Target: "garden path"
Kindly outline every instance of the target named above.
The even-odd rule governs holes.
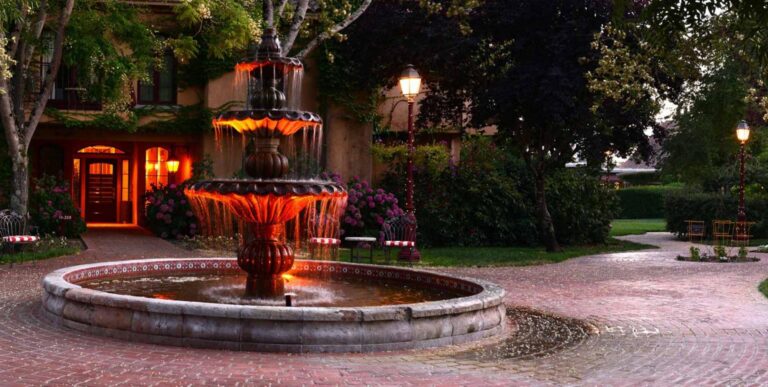
[[[508,290],[507,305],[528,306],[545,312],[587,320],[598,333],[566,349],[546,356],[495,361],[471,360],[456,356],[457,348],[372,354],[316,354],[302,355],[247,353],[156,346],[92,336],[53,326],[40,316],[40,280],[46,273],[61,267],[88,262],[148,257],[181,257],[189,252],[137,230],[91,230],[84,237],[90,249],[76,256],[10,266],[0,266],[0,385],[88,385],[273,384],[510,385],[586,384],[591,385],[683,384],[768,385],[768,299],[757,291],[758,283],[768,276],[768,255],[761,255],[762,262],[735,264],[678,262],[673,257],[686,251],[689,244],[670,240],[669,234],[655,233],[625,238],[633,241],[658,245],[659,249],[581,257],[558,264],[524,267],[442,269],[448,272],[488,279],[501,284]]]

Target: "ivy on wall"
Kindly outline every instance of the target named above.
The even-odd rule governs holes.
[[[200,104],[181,106],[147,106],[137,107],[124,112],[109,112],[91,113],[64,111],[52,108],[46,109],[46,114],[56,122],[67,128],[86,129],[99,129],[130,133],[196,134],[205,133],[212,129],[211,123],[213,118],[222,111],[226,110],[237,102],[233,101],[214,109],[207,108]],[[155,119],[141,126],[139,122],[144,118],[153,118]]]

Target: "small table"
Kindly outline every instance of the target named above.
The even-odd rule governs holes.
[[[350,250],[350,261],[354,262],[363,258],[363,255],[355,254],[355,247],[364,248],[367,244],[369,262],[373,264],[373,246],[377,239],[373,237],[346,237],[345,240],[349,242],[355,242],[352,246]]]

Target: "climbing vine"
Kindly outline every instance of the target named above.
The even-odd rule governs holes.
[[[220,112],[229,108],[235,102],[231,102],[214,109],[207,108],[200,104],[170,107],[148,106],[137,107],[123,112],[112,112],[90,113],[64,111],[52,108],[46,109],[46,114],[55,121],[65,127],[82,129],[93,128],[118,132],[137,133],[202,133],[210,131],[212,119]],[[140,125],[141,118],[155,118],[148,123]]]

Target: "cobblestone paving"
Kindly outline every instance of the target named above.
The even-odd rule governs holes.
[[[668,234],[654,233],[626,239],[657,245],[660,249],[577,258],[559,264],[530,267],[445,269],[449,272],[491,280],[503,285],[508,291],[507,305],[526,307],[567,318],[550,320],[535,312],[529,324],[520,324],[519,341],[545,341],[554,335],[573,338],[568,348],[537,353],[512,351],[510,356],[485,356],[481,354],[499,343],[444,349],[373,354],[322,355],[263,354],[155,346],[86,335],[51,325],[40,316],[39,283],[43,275],[56,268],[89,262],[147,257],[180,257],[190,255],[171,244],[132,230],[91,230],[86,237],[89,249],[78,256],[0,267],[0,385],[185,385],[194,384],[227,385],[233,384],[258,385],[366,384],[381,385],[672,385],[768,385],[768,301],[756,289],[759,282],[768,276],[768,256],[761,256],[762,262],[733,264],[678,262],[675,256],[686,251],[688,244],[669,240]],[[584,324],[568,324],[569,318],[580,319]]]

